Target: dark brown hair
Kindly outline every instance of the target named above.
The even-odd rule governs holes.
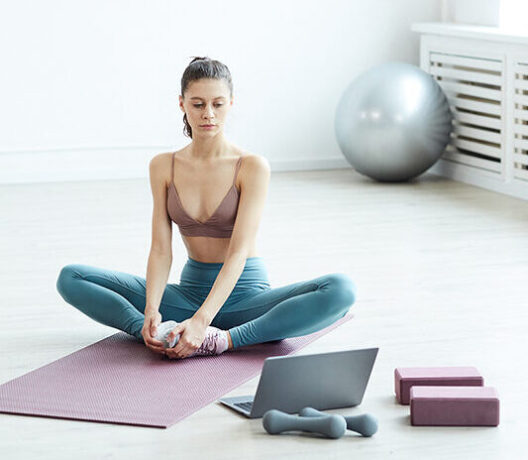
[[[204,78],[210,78],[219,80],[224,79],[229,87],[231,98],[233,93],[233,85],[230,71],[226,65],[217,60],[213,60],[207,56],[205,57],[194,57],[185,70],[181,79],[181,94],[183,98],[184,93],[191,82]],[[183,133],[188,137],[192,138],[192,130],[187,120],[186,113],[183,117],[184,126]]]

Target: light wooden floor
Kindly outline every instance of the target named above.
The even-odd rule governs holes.
[[[0,414],[1,458],[99,459],[192,458],[258,458],[479,459],[522,459],[527,431],[528,271],[528,202],[427,174],[408,184],[378,184],[349,169],[342,170],[272,173],[269,196],[259,236],[259,253],[266,259],[272,285],[277,286],[333,272],[347,272],[358,284],[358,299],[352,308],[356,318],[302,350],[300,354],[376,346],[380,349],[362,406],[332,411],[347,414],[371,413],[379,419],[379,432],[371,438],[361,438],[349,432],[339,441],[292,433],[273,437],[263,431],[261,419],[247,420],[215,402],[166,430],[26,416]],[[56,291],[55,282],[60,268],[67,263],[86,263],[144,275],[150,242],[151,197],[147,180],[123,180],[112,182],[58,183],[0,186],[1,313],[0,322],[1,339],[0,384],[118,332],[95,322],[64,302]],[[393,371],[397,366],[442,366],[475,365],[484,376],[486,385],[497,387],[502,402],[500,427],[411,427],[408,407],[396,404],[393,392]],[[176,283],[187,254],[175,227],[174,238],[175,261],[169,281]],[[259,380],[255,378],[230,393],[234,395],[253,393]]]

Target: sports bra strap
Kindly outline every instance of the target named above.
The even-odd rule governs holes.
[[[238,160],[236,165],[234,178],[233,181],[233,185],[235,185],[238,172],[240,168],[242,157],[241,155]]]

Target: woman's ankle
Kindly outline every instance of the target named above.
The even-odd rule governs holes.
[[[226,331],[227,335],[228,343],[228,349],[232,349],[233,348],[233,344],[230,333],[228,332],[230,331]]]

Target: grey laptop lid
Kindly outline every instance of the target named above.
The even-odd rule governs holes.
[[[270,357],[265,360],[255,396],[244,396],[221,398],[220,402],[252,418],[261,417],[268,409],[277,409],[290,413],[296,413],[304,407],[308,406],[321,410],[353,406],[360,404],[363,398],[379,348],[369,348],[314,354]]]

